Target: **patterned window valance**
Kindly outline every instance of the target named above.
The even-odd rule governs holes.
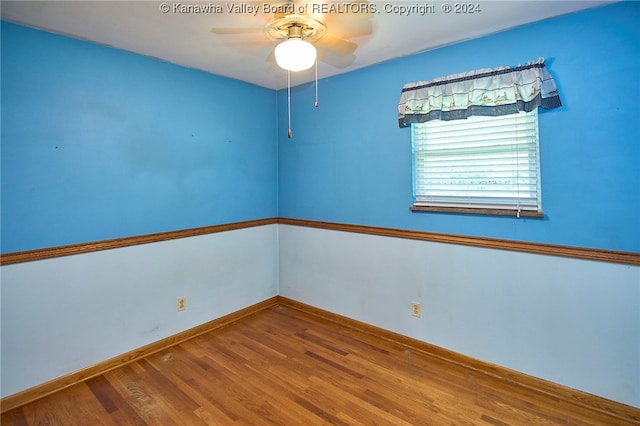
[[[544,59],[540,58],[523,66],[511,67],[501,67],[494,69],[484,69],[442,77],[426,82],[421,81],[404,85],[398,107],[399,119],[399,127],[405,127],[412,123],[418,123],[436,119],[447,121],[448,120],[463,119],[473,115],[494,116],[512,114],[521,111],[529,112],[540,106],[547,109],[560,107],[561,103],[554,80],[545,67]]]

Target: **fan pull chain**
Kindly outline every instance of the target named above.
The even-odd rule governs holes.
[[[318,105],[318,63],[317,58],[316,56],[315,67],[315,103],[314,105],[317,109]]]
[[[290,72],[291,71],[287,70],[288,84],[287,98],[288,104],[288,138],[292,138],[291,121],[291,100],[290,85],[291,87],[290,78]]]

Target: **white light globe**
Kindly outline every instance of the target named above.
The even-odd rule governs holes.
[[[315,63],[316,55],[316,48],[310,43],[297,38],[292,38],[278,44],[275,49],[275,56],[277,64],[284,69],[295,72],[308,69]]]

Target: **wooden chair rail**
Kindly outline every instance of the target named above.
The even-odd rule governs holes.
[[[108,240],[9,253],[0,255],[0,265],[7,265],[118,248],[228,231],[272,224],[280,224],[373,235],[479,247],[492,249],[507,250],[537,254],[633,265],[640,265],[640,253],[636,253],[518,241],[479,237],[474,237],[390,228],[284,218],[267,218],[262,219],[159,233]]]

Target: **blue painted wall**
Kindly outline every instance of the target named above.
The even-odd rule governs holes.
[[[2,247],[4,253],[277,216],[277,195],[276,96],[274,91],[111,48],[2,22],[1,69]]]
[[[401,59],[319,81],[320,108],[313,108],[314,88],[312,83],[294,88],[292,94],[294,139],[286,139],[286,91],[279,91],[279,214],[285,217],[378,226],[636,252],[640,251],[640,117],[638,70],[640,65],[640,2],[625,2],[568,15]],[[412,201],[410,130],[397,128],[397,104],[403,84],[476,69],[524,63],[543,56],[560,90],[563,107],[540,113],[540,141],[544,219],[524,219],[432,213],[410,213],[409,208]]]
[[[627,251],[640,251],[640,136],[637,70],[640,65],[639,2],[624,2],[538,23],[320,81],[320,108],[313,108],[313,84],[293,88],[293,140],[286,139],[286,91],[278,92],[153,60],[142,56],[2,22],[2,253],[275,216],[311,219]],[[544,220],[409,212],[411,196],[410,131],[397,127],[396,108],[402,84],[484,67],[521,63],[543,56],[559,87],[564,107],[541,113],[540,124]],[[245,111],[247,98],[253,100],[250,119]]]

